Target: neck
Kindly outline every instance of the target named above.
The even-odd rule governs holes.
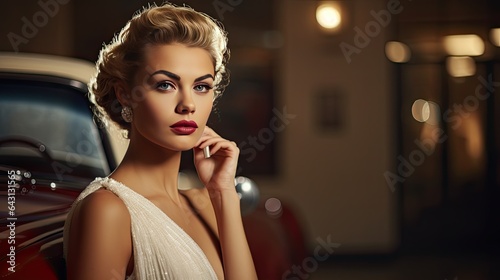
[[[179,201],[178,182],[178,175],[181,157],[181,152],[169,150],[154,143],[142,137],[135,137],[131,136],[130,143],[124,158],[117,169],[113,173],[112,177],[120,180],[135,191],[146,197],[149,196],[162,195],[166,194],[175,201]]]

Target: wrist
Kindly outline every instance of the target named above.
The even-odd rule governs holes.
[[[237,192],[235,187],[231,185],[231,186],[227,185],[229,186],[219,187],[211,187],[207,186],[208,193],[213,205],[217,208],[223,204],[229,203],[230,205],[237,206],[239,207],[240,201],[240,197],[238,193]]]
[[[217,183],[209,183],[205,185],[209,193],[237,193],[236,190],[235,184],[233,179],[231,182]]]
[[[238,193],[237,193],[235,189],[208,189],[209,196],[212,201],[215,200],[220,200],[221,198],[233,200],[237,200],[239,203],[240,198]]]

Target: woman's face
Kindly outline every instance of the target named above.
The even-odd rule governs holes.
[[[133,112],[131,140],[137,137],[142,137],[159,146],[176,151],[183,151],[193,148],[202,135],[212,108],[214,97],[214,65],[208,52],[202,48],[189,47],[179,44],[149,46],[145,47],[145,63],[139,68],[134,80],[134,85],[131,89],[129,99]]]

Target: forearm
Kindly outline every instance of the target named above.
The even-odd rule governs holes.
[[[240,199],[233,186],[233,189],[219,190],[210,192],[210,196],[217,220],[217,224],[218,228],[223,260],[224,264],[225,276],[226,280],[241,279],[257,279],[255,269],[244,230],[240,210]]]

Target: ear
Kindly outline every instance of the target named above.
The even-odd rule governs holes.
[[[115,94],[122,107],[129,106],[130,108],[131,104],[131,100],[128,88],[124,82],[122,81],[117,81],[113,86],[114,88]]]

